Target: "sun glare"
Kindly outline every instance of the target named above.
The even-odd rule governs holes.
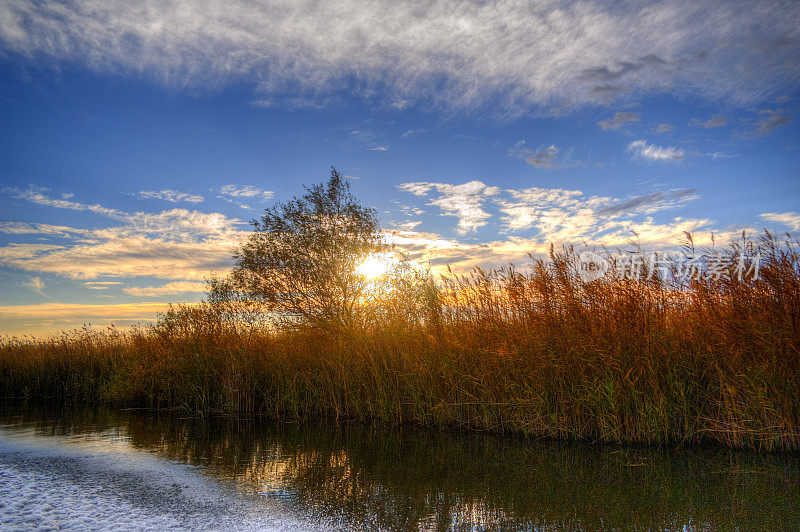
[[[388,268],[387,262],[377,255],[371,255],[364,260],[357,268],[358,273],[369,279],[375,279],[385,274]]]

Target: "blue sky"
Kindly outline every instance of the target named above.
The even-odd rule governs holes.
[[[547,1],[530,8],[514,2],[347,3],[197,2],[26,2],[9,0],[0,7],[0,332],[41,334],[86,323],[123,325],[150,318],[167,303],[201,299],[204,276],[227,269],[231,250],[248,234],[248,221],[269,205],[302,192],[301,185],[324,181],[332,164],[350,178],[354,192],[366,204],[375,207],[390,238],[422,264],[465,270],[473,266],[524,262],[527,253],[543,251],[551,241],[625,246],[635,233],[645,247],[670,246],[687,229],[701,242],[765,228],[797,234],[800,229],[800,29],[800,5],[795,2],[707,2],[616,3]]]

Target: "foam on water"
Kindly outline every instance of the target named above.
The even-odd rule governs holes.
[[[247,530],[315,530],[332,528],[332,524],[302,514],[279,501],[259,499],[245,494],[210,478],[194,467],[164,460],[152,455],[134,450],[120,439],[108,438],[104,443],[67,437],[41,437],[28,430],[21,430],[0,427],[0,530],[52,529],[89,530],[164,530],[168,529]]]

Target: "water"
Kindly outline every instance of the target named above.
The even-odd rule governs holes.
[[[562,444],[526,439],[354,425],[277,424],[255,420],[222,418],[209,420],[183,419],[178,415],[133,412],[4,412],[0,417],[0,529],[63,528],[296,530],[301,529],[483,530],[572,529],[800,529],[800,457],[761,455],[718,448],[665,450],[581,444]]]

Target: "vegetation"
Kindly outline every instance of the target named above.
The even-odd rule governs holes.
[[[249,308],[256,307],[259,313],[284,326],[298,324],[320,327],[346,327],[352,324],[355,311],[369,283],[358,271],[358,265],[370,256],[384,251],[383,236],[375,211],[361,206],[351,194],[349,185],[333,168],[328,183],[308,187],[304,196],[268,209],[260,220],[253,220],[254,232],[243,246],[235,252],[235,268],[226,280],[212,279],[210,300],[216,303],[247,302]]]
[[[604,441],[676,444],[706,441],[770,450],[800,450],[800,259],[795,242],[780,242],[768,232],[757,241],[725,247],[720,275],[689,279],[667,272],[630,279],[609,274],[593,282],[581,281],[578,254],[571,249],[553,250],[547,259],[536,259],[528,272],[507,268],[444,278],[434,284],[430,275],[403,264],[354,292],[344,319],[330,326],[315,318],[334,314],[292,313],[291,327],[283,327],[248,296],[259,293],[228,279],[212,282],[211,298],[200,305],[171,307],[155,325],[128,331],[78,331],[47,340],[5,339],[0,345],[0,393],[9,398],[36,400],[52,398],[80,403],[100,402],[158,408],[179,407],[196,413],[239,412],[302,420],[315,418],[367,420]],[[736,274],[744,249],[761,253],[760,279]],[[242,253],[233,276],[252,271]],[[269,310],[276,299],[264,296]]]

